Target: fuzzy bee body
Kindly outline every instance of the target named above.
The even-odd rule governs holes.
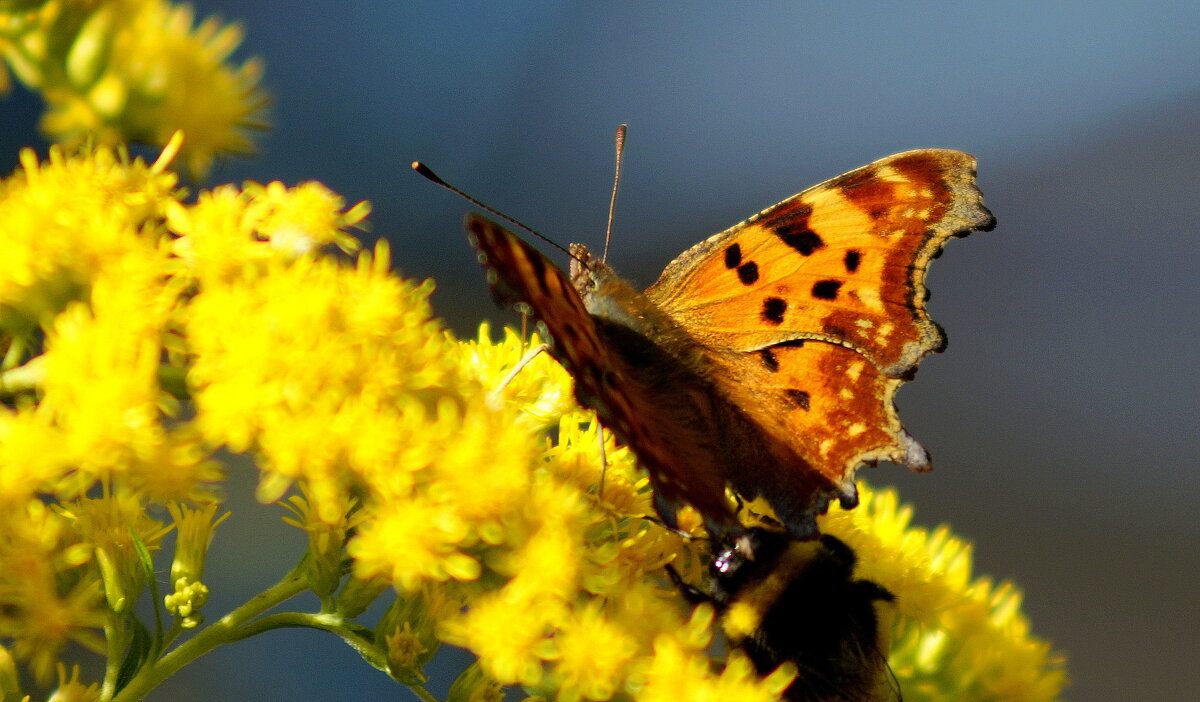
[[[799,674],[784,695],[791,702],[870,702],[899,699],[899,693],[886,662],[886,650],[877,605],[895,601],[895,595],[876,583],[852,577],[857,558],[853,550],[838,538],[826,534],[814,541],[799,541],[786,534],[756,528],[748,531],[749,540],[719,552],[711,562],[709,593],[684,584],[672,570],[672,576],[693,602],[711,601],[720,615],[722,629],[730,646],[741,649],[764,676],[786,661],[794,664]]]

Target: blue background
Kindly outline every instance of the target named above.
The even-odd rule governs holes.
[[[898,150],[936,146],[965,150],[979,157],[979,182],[1000,227],[952,244],[930,273],[931,314],[950,334],[948,354],[929,358],[898,397],[903,421],[936,458],[933,474],[914,476],[892,465],[864,473],[876,485],[897,484],[924,525],[946,522],[976,543],[977,571],[1020,583],[1035,631],[1069,654],[1073,700],[1193,700],[1200,685],[1200,613],[1195,582],[1200,573],[1197,452],[1200,164],[1200,3],[672,3],[234,2],[196,2],[200,15],[215,11],[246,24],[243,54],[264,57],[275,128],[262,142],[261,159],[223,163],[213,182],[319,179],[352,201],[371,200],[375,233],[392,241],[395,266],[409,276],[437,278],[436,310],[465,335],[484,318],[508,319],[493,307],[459,224],[468,205],[410,173],[408,163],[419,158],[469,192],[562,242],[601,242],[611,180],[613,128],[631,124],[610,264],[643,286],[687,246],[809,185]],[[406,694],[326,634],[277,631],[209,656],[150,696],[158,700],[406,698]],[[230,493],[236,514],[217,533],[213,616],[261,588],[299,556],[301,543],[272,511],[248,500],[250,476]],[[240,581],[215,580],[241,568]]]

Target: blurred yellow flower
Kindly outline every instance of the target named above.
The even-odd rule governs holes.
[[[74,642],[98,652],[105,650],[99,631],[105,621],[104,598],[99,571],[80,567],[91,559],[92,550],[70,526],[67,520],[34,497],[23,504],[10,502],[0,512],[0,634],[16,660],[27,664],[37,679],[44,681],[53,673],[67,644]]]
[[[0,53],[9,68],[26,86],[40,91],[49,106],[41,127],[53,141],[74,147],[89,139],[102,144],[140,142],[164,147],[174,133],[182,129],[189,137],[181,153],[194,179],[208,172],[214,158],[227,154],[250,155],[254,150],[246,131],[266,128],[262,113],[268,100],[258,87],[263,67],[256,58],[235,66],[226,63],[243,38],[240,26],[209,18],[195,27],[191,6],[158,0],[48,0],[35,7],[0,7]],[[0,87],[8,87],[8,74],[0,68]]]
[[[578,610],[564,622],[556,642],[557,650],[554,667],[554,675],[563,691],[559,696],[559,700],[572,701],[581,698],[592,700],[608,700],[619,690],[628,674],[627,667],[638,650],[637,641],[633,634],[605,616],[598,601],[593,601]]]
[[[130,160],[125,152],[102,147],[68,156],[68,150],[55,146],[51,148],[48,161],[40,164],[31,149],[21,151],[22,169],[0,185],[0,220],[3,224],[4,255],[0,257],[0,327],[14,334],[25,333],[62,311],[70,302],[90,299],[91,289],[103,271],[110,271],[108,284],[118,288],[107,295],[119,297],[120,271],[136,274],[139,281],[150,283],[164,272],[157,268],[157,240],[162,230],[159,215],[178,195],[176,174],[165,169],[171,153],[151,166],[138,159]],[[130,300],[131,289],[124,300],[112,300],[114,305],[126,300],[139,308],[119,311],[151,311],[163,303],[157,296]],[[137,258],[126,263],[126,256]]]

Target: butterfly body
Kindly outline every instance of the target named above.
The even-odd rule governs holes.
[[[853,479],[856,468],[887,459],[921,471],[930,468],[928,453],[901,427],[893,402],[897,387],[912,376],[922,356],[944,349],[944,334],[925,312],[924,271],[947,239],[995,225],[974,183],[974,158],[960,152],[928,149],[897,154],[810,188],[689,249],[669,264],[655,284],[641,293],[580,245],[573,245],[570,277],[517,236],[481,217],[469,215],[466,224],[499,302],[524,304],[546,327],[554,341],[553,353],[575,377],[577,394],[623,442],[631,446],[651,476],[660,515],[671,525],[681,504],[692,504],[719,537],[741,529],[725,495],[726,483],[746,498],[765,497],[794,538],[815,537],[817,517],[833,498],[850,508],[857,502]]]
[[[687,472],[673,477],[674,461],[666,468],[651,472],[659,512],[666,518],[684,504],[696,502],[694,482],[718,475],[714,485],[732,484],[738,493],[752,500],[761,494],[777,496],[772,505],[799,538],[809,538],[817,533],[812,515],[826,511],[827,495],[833,489],[848,509],[856,503],[853,482],[832,487],[787,443],[774,440],[743,407],[768,398],[755,398],[752,386],[744,393],[733,393],[731,384],[742,381],[734,373],[742,353],[712,349],[696,339],[647,295],[638,291],[604,263],[592,257],[584,245],[571,245],[570,279],[592,318],[601,343],[615,358],[627,385],[644,388],[643,395],[654,398],[654,440],[686,445],[693,456],[686,464]],[[605,416],[610,408],[599,408],[602,398],[580,398]],[[706,514],[718,513],[721,522],[728,518],[725,508],[713,505]]]

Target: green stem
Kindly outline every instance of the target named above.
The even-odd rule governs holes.
[[[419,685],[409,685],[408,688],[423,702],[441,702],[425,689]]]
[[[384,672],[388,671],[386,658],[375,644],[371,630],[353,622],[349,622],[339,615],[326,613],[283,612],[265,616],[247,624],[238,631],[237,638],[242,639],[270,630],[280,628],[299,627],[312,628],[330,632],[339,636],[372,666]]]
[[[277,583],[199,632],[193,637],[156,661],[147,663],[117,695],[111,698],[112,702],[130,702],[141,699],[151,690],[189,663],[218,646],[244,639],[243,627],[257,616],[308,588],[303,570],[295,569]]]
[[[101,699],[109,699],[113,694],[123,660],[126,641],[124,619],[120,614],[111,611],[104,626],[107,649],[105,673],[101,691]]]

